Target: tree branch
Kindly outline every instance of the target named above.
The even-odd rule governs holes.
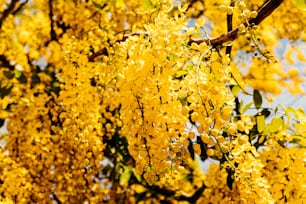
[[[93,53],[93,54],[88,57],[88,61],[90,62],[94,62],[95,58],[101,56],[101,55],[108,56],[108,52],[106,48],[105,47],[103,48],[102,49],[98,51]]]
[[[92,54],[88,56],[88,61],[90,62],[94,62],[97,57],[102,56],[102,55],[107,56],[109,55],[108,51],[106,47],[103,48],[96,52],[93,52]],[[132,32],[134,33],[124,34],[122,39],[115,41],[118,42],[122,42],[126,40],[127,40],[128,37],[132,36],[147,35],[147,33],[145,32]],[[112,46],[111,44],[110,46]]]
[[[53,5],[52,7],[53,0],[49,0],[48,3],[49,8],[49,12],[50,28],[50,41],[57,41],[57,38],[56,33],[54,27],[54,22],[53,15],[54,17],[53,10]]]
[[[24,2],[19,4],[20,5],[16,7],[17,3],[18,4],[18,0],[12,0],[7,8],[8,9],[5,9],[2,13],[1,17],[0,18],[0,30],[1,28],[3,23],[6,18],[11,14],[15,15],[18,12],[22,9],[22,7],[28,3],[28,0],[24,1]]]
[[[19,12],[22,8],[24,6],[28,3],[28,0],[25,1],[18,6],[15,10],[15,11],[11,13],[14,15]]]
[[[4,10],[0,18],[0,30],[2,26],[2,25],[4,21],[9,15],[10,14],[12,13],[18,1],[19,0],[12,0],[7,9]]]
[[[228,25],[228,32],[214,38],[198,38],[200,39],[190,38],[190,39],[188,43],[190,45],[193,43],[199,44],[204,43],[209,44],[215,47],[227,42],[232,41],[236,39],[238,35],[238,26],[231,30],[231,25]],[[283,1],[284,0],[267,0],[257,11],[257,17],[248,19],[247,23],[251,25],[258,25],[276,9],[280,6]],[[91,63],[92,62],[98,57],[102,55],[108,55],[107,49],[105,47],[103,48],[89,56],[88,55],[88,59]],[[122,39],[115,41],[116,42],[121,42],[125,41],[128,37],[138,35],[149,35],[145,32],[134,32],[136,33],[124,34]],[[231,21],[231,18],[227,20]],[[232,17],[227,17],[230,18]]]
[[[258,25],[276,9],[280,6],[283,1],[284,0],[268,0],[257,10],[257,14],[256,18],[253,18],[248,20],[249,24],[254,25]],[[199,39],[195,39],[191,38],[188,44],[195,43],[199,44],[204,42],[213,46],[216,46],[224,44],[223,43],[235,40],[237,37],[238,31],[238,27],[236,27],[231,31],[214,38],[210,39],[205,38]]]

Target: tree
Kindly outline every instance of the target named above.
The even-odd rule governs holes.
[[[273,107],[268,106],[266,102],[286,89],[293,94],[304,94],[302,87],[304,80],[302,70],[293,68],[295,61],[306,62],[305,55],[296,43],[304,44],[306,39],[306,13],[298,9],[288,0],[245,1],[159,0],[90,0],[45,0],[2,0],[0,11],[0,124],[7,130],[2,135],[2,145],[0,153],[0,182],[1,202],[14,203],[244,203],[300,203],[306,200],[305,186],[306,182],[305,172],[306,118],[303,109],[280,105]],[[282,55],[275,53],[275,46],[282,39],[289,39],[290,45]],[[205,173],[201,169],[201,161],[214,161]]]

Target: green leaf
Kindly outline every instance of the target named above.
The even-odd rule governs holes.
[[[16,77],[19,82],[23,84],[26,84],[27,83],[27,79],[24,73],[22,71],[20,75],[21,76]]]
[[[19,78],[21,76],[22,72],[18,70],[14,70],[14,72],[15,78]]]
[[[269,126],[270,132],[272,133],[276,132],[281,128],[283,123],[283,119],[281,118],[273,118]]]
[[[136,177],[137,181],[142,182],[142,177],[136,173],[136,171],[134,167],[132,170],[134,176]]]
[[[92,0],[91,3],[92,1],[93,6],[99,10],[101,10],[105,7],[104,6]]]
[[[185,106],[188,104],[187,97],[178,97],[178,99],[184,107]]]
[[[263,108],[259,114],[260,115],[262,115],[266,117],[266,118],[270,116],[271,112],[268,108]]]
[[[4,69],[3,74],[7,79],[12,79],[14,77],[14,73],[10,71],[5,70]]]
[[[15,77],[20,83],[25,84],[27,83],[27,79],[25,75],[22,71],[16,70],[14,70],[14,73]]]
[[[248,110],[249,110],[249,109],[253,103],[254,102],[250,102],[245,105],[244,104],[243,100],[242,102],[241,100],[239,107],[239,111],[242,115],[244,113]]]
[[[54,82],[53,85],[53,87],[60,87],[60,86],[59,82]]]
[[[242,111],[244,107],[244,102],[242,100],[239,104],[239,113],[242,113]]]
[[[278,112],[278,107],[276,107],[274,111],[274,114],[277,114]]]
[[[175,55],[173,54],[168,54],[170,55],[166,56],[166,59],[170,61],[174,58]]]
[[[231,89],[233,96],[237,96],[241,91],[241,89],[238,85],[234,85],[236,86],[233,86],[232,91]]]
[[[259,109],[261,107],[262,103],[262,97],[259,91],[255,89],[254,88],[253,94],[253,98],[254,104],[256,109]]]
[[[280,106],[283,110],[284,111],[286,116],[290,119],[291,117],[289,112],[287,108],[288,107],[283,106],[285,105],[280,104]]]
[[[120,177],[119,181],[120,185],[124,185],[128,184],[129,181],[131,177],[132,172],[130,168],[125,166],[124,169],[123,173],[120,175]]]
[[[154,8],[152,4],[151,0],[142,0],[142,4],[143,8],[148,9],[153,9]]]
[[[291,107],[287,107],[287,110],[290,114],[290,112],[294,114],[296,114],[296,110],[295,109]]]
[[[13,85],[11,84],[9,84],[5,87],[0,87],[0,98],[4,98],[5,96],[9,95],[10,92],[13,87]]]
[[[261,115],[257,116],[256,115],[256,119],[257,129],[260,134],[261,133],[263,132],[266,126],[265,121],[265,116]]]
[[[31,77],[31,86],[34,86],[40,83],[41,82],[39,76],[37,74],[33,74]]]
[[[241,113],[245,113],[248,109],[249,111],[249,109],[253,103],[254,102],[249,102],[249,103],[245,105],[242,109]]]

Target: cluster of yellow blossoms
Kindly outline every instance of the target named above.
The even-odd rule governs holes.
[[[0,0],[0,125],[4,131],[1,137],[0,160],[0,201],[4,203],[240,203],[289,203],[304,202],[306,181],[303,175],[305,171],[306,116],[302,108],[297,109],[281,106],[275,108],[265,107],[263,95],[277,95],[287,86],[290,93],[303,94],[303,70],[290,67],[305,62],[305,55],[298,44],[288,49],[280,56],[274,49],[282,37],[299,42],[303,46],[306,39],[306,14],[295,8],[290,0],[276,1],[216,0],[212,1],[128,0],[28,1]],[[276,10],[265,16],[263,22],[253,23],[262,14],[263,7],[272,2],[281,4]],[[203,163],[214,162],[203,172]],[[236,35],[230,35],[231,29],[236,29]]]

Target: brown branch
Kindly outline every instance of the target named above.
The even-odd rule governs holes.
[[[14,12],[11,13],[14,15],[20,11],[23,7],[24,6],[28,3],[28,0],[25,1],[18,6]]]
[[[94,62],[95,58],[101,56],[101,55],[108,56],[108,52],[106,48],[105,47],[103,48],[97,52],[94,52],[93,54],[88,57],[88,61],[90,62]]]
[[[236,39],[238,35],[238,26],[232,30],[228,29],[231,30],[219,36],[214,38],[198,38],[200,39],[190,38],[190,39],[188,43],[190,45],[193,43],[199,44],[204,43],[210,44],[210,45],[215,47],[227,42],[232,41]],[[267,0],[257,11],[257,15],[255,18],[251,18],[247,20],[246,24],[250,24],[251,26],[256,25],[258,25],[276,9],[280,6],[283,1],[284,0]],[[107,49],[106,48],[102,48],[102,49],[95,53],[94,53],[88,57],[89,61],[92,62],[98,57],[102,55],[108,55]],[[145,32],[134,32],[136,33],[124,34],[122,39],[115,41],[116,42],[120,42],[125,41],[128,37],[138,35],[149,35]]]
[[[94,62],[97,57],[104,55],[105,56],[109,56],[108,51],[106,47],[103,48],[99,50],[100,51],[94,52],[89,56],[88,57],[88,61],[90,62]],[[132,36],[147,35],[147,33],[143,32],[133,32],[135,33],[124,34],[122,38],[122,39],[115,41],[118,42],[122,42],[126,40],[127,40],[128,37]]]
[[[6,7],[8,8],[4,10],[0,18],[0,30],[4,21],[9,15],[10,14],[12,13],[18,1],[19,0],[12,0],[8,7]]]
[[[54,27],[54,21],[53,16],[54,18],[53,9],[53,5],[52,7],[53,0],[49,0],[48,3],[49,8],[49,12],[50,28],[50,41],[57,41],[57,37]]]
[[[256,18],[249,19],[248,21],[250,25],[258,25],[276,9],[280,6],[283,1],[284,0],[268,0],[257,10],[257,14]],[[238,31],[238,27],[236,27],[231,31],[214,38],[210,39],[205,38],[199,39],[195,39],[191,38],[188,44],[195,43],[199,44],[204,42],[213,46],[216,46],[224,44],[223,43],[235,40],[237,37]]]
[[[273,11],[279,7],[283,1],[284,0],[267,0],[257,11],[258,14],[256,18],[250,20],[248,21],[252,24],[253,22],[256,26],[257,25],[260,23],[267,17],[273,13]]]
[[[2,13],[1,17],[0,18],[0,30],[1,28],[3,23],[6,18],[11,14],[15,15],[18,12],[22,9],[22,7],[28,3],[28,0],[24,1],[24,2],[19,4],[19,7],[18,5],[16,9],[16,5],[18,4],[18,0],[12,0],[7,8],[8,9],[5,9]]]

